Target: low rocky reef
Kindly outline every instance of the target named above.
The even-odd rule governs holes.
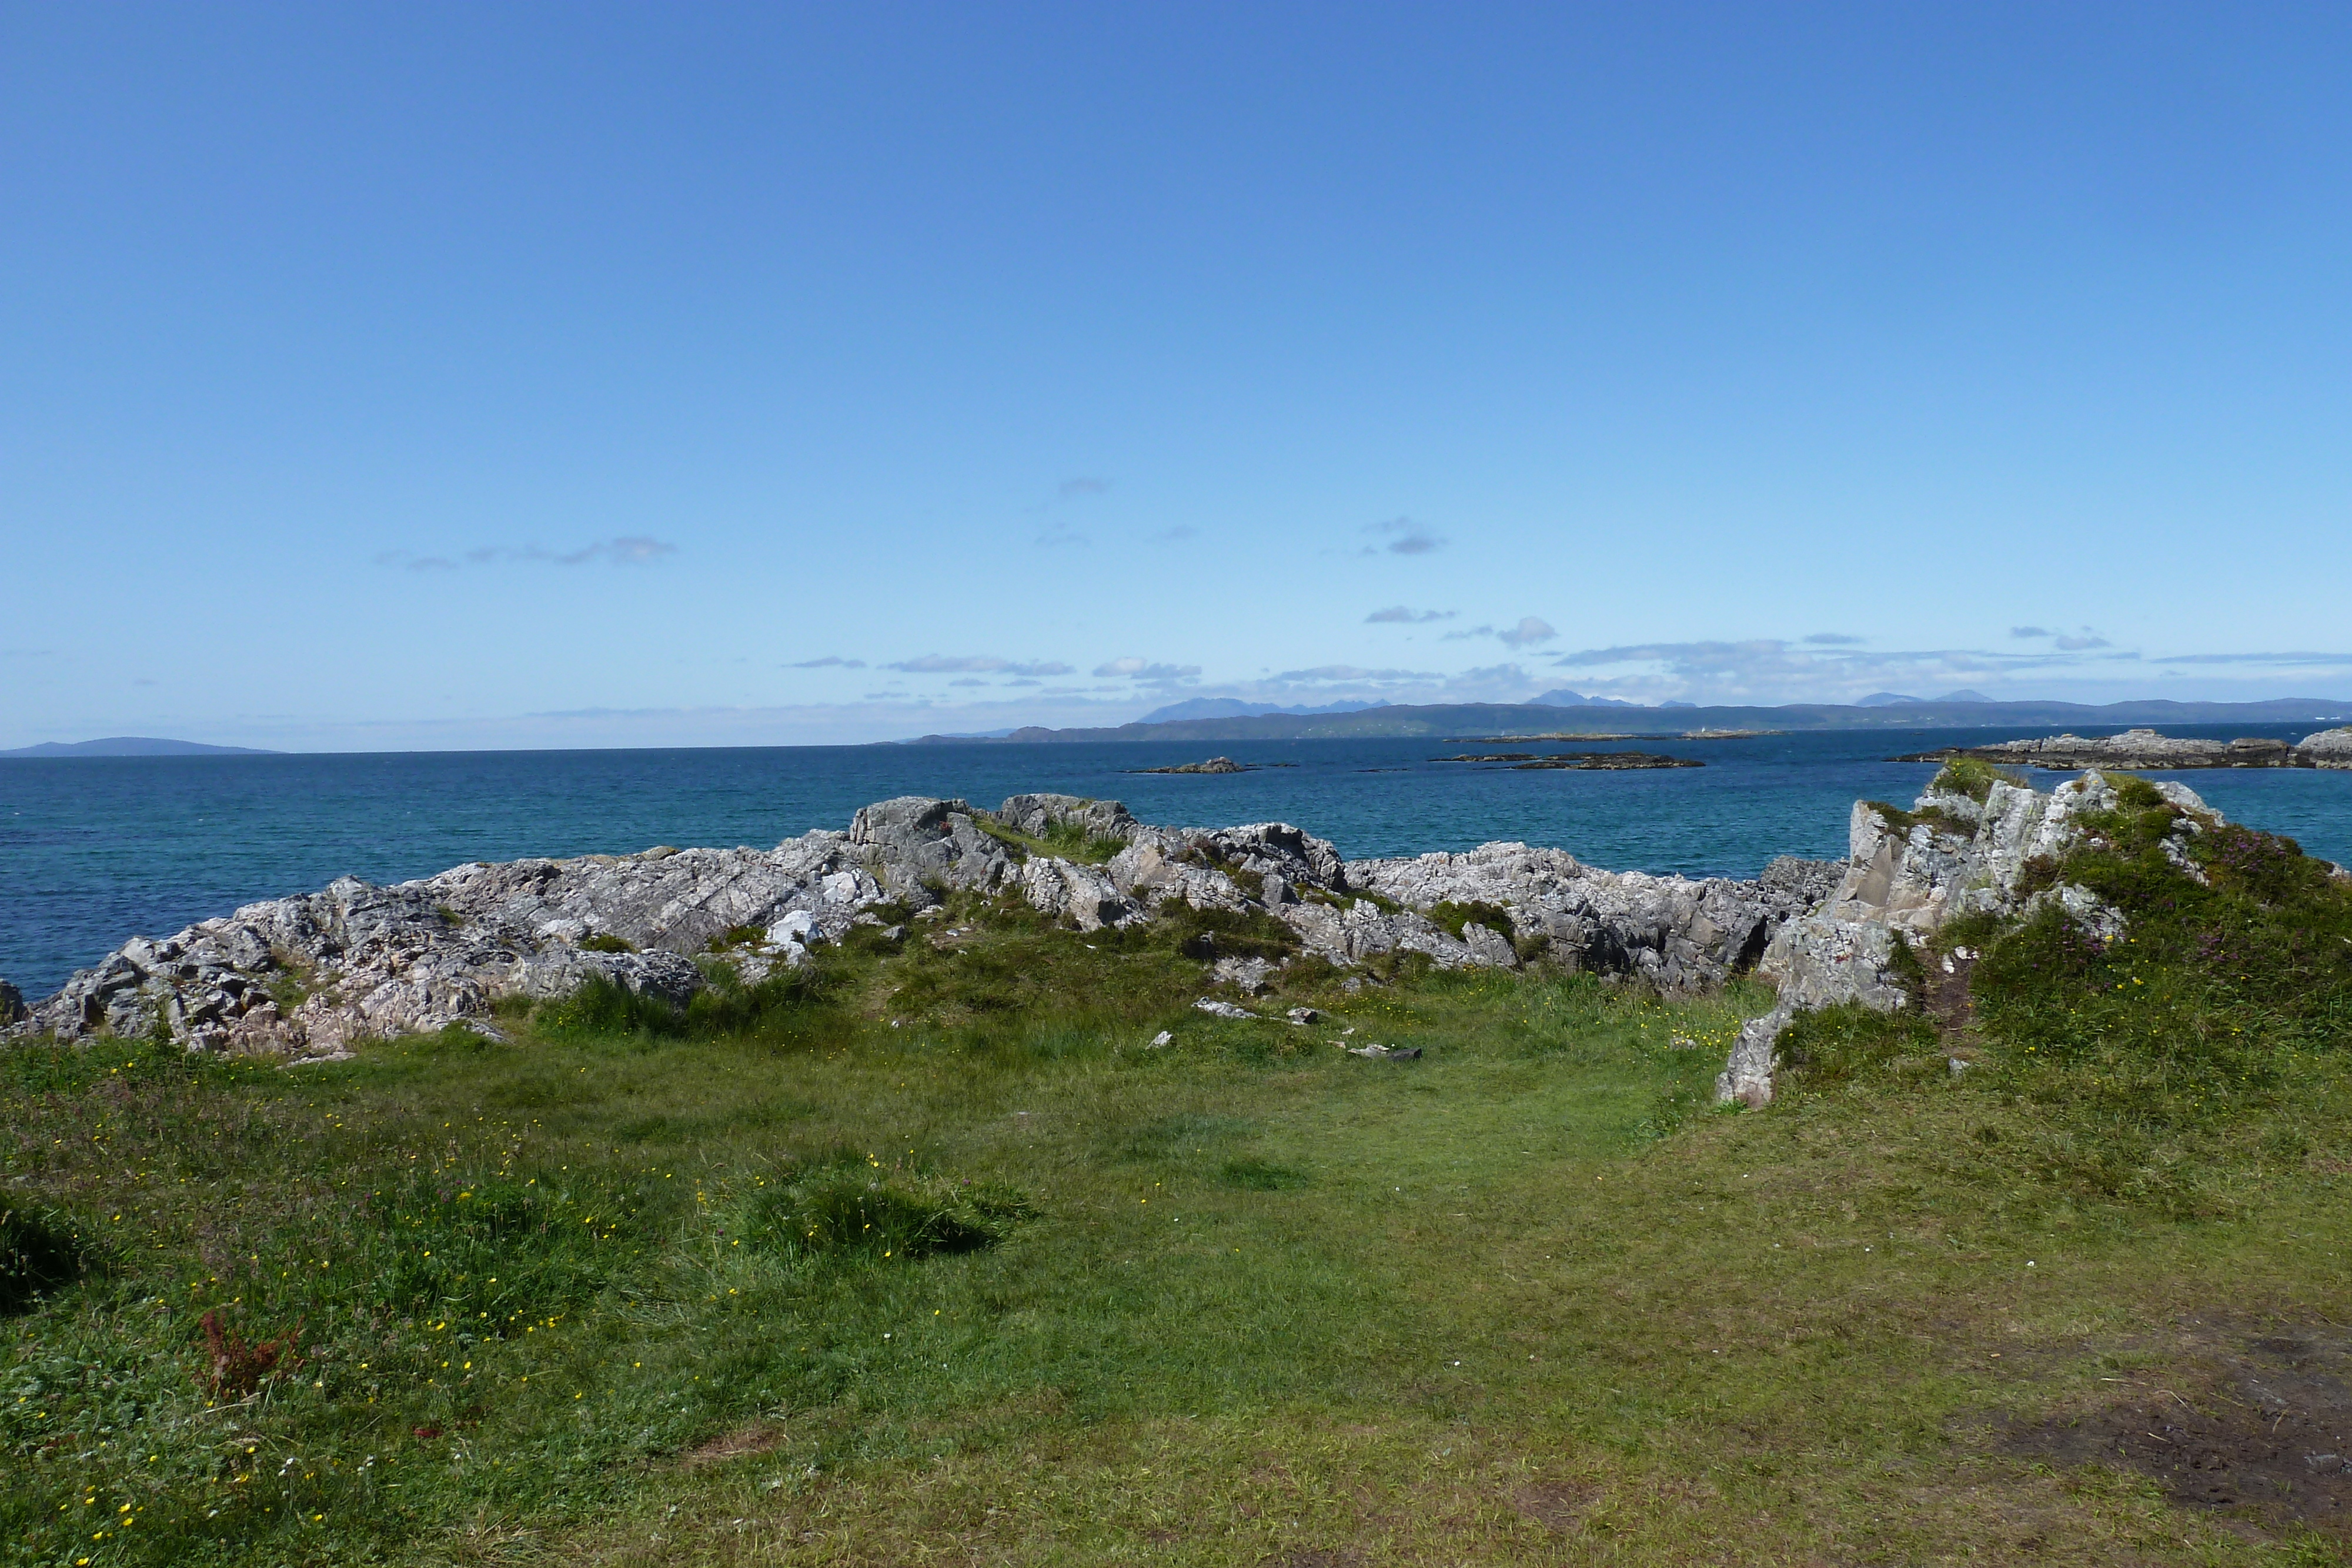
[[[1635,750],[1540,754],[1519,751],[1463,754],[1430,758],[1437,762],[1504,766],[1515,770],[1585,770],[1604,771],[1698,768],[1706,766],[1703,761]]]
[[[2071,734],[1916,753],[1895,758],[1900,761],[1945,761],[1959,756],[1994,763],[2065,770],[2104,768],[2158,770],[2179,770],[2216,768],[2303,768],[2352,769],[2352,726],[2315,733],[2297,744],[2264,737],[2242,737],[2225,742],[2212,739],[2167,737],[2153,729],[2135,728],[2106,737],[2084,737]]]
[[[1517,968],[1537,954],[1557,967],[1626,977],[1670,992],[1710,988],[1757,965],[1785,924],[1820,902],[1844,868],[1784,857],[1751,882],[1599,871],[1558,850],[1494,842],[1468,852],[1344,862],[1331,843],[1283,822],[1179,830],[1140,824],[1119,803],[1030,793],[987,811],[958,800],[904,797],[860,809],[846,831],[815,831],[771,849],[691,849],[467,865],[391,887],[346,877],[312,894],[254,904],[161,939],[133,939],[0,1030],[16,1038],[165,1035],[192,1050],[273,1053],[297,1061],[341,1057],[360,1040],[463,1026],[495,1037],[500,1000],[564,997],[593,978],[682,1004],[710,981],[703,966],[729,962],[744,983],[759,983],[861,925],[887,928],[918,917],[960,890],[1018,899],[1082,932],[1148,923],[1170,904],[1270,917],[1291,928],[1300,950],[1346,970],[1396,954],[1419,953],[1438,967]],[[1264,982],[1265,959],[1223,958],[1215,977],[1249,991]]]

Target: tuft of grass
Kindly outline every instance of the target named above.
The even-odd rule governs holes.
[[[883,1167],[877,1158],[850,1155],[830,1157],[782,1185],[761,1188],[747,1206],[746,1236],[765,1247],[793,1257],[913,1260],[979,1250],[1003,1241],[1016,1223],[1034,1212],[1026,1197],[1006,1186]]]
[[[1249,1191],[1279,1191],[1303,1187],[1308,1184],[1306,1175],[1295,1167],[1254,1157],[1243,1157],[1226,1161],[1217,1171],[1218,1180],[1226,1186]]]
[[[1090,835],[1081,823],[1066,821],[1051,824],[1042,835],[1029,835],[986,816],[976,816],[973,822],[982,831],[1017,852],[1022,858],[1034,853],[1080,863],[1105,863],[1127,848],[1124,840]]]
[[[614,934],[599,932],[581,937],[577,945],[582,950],[613,954],[632,953],[637,951],[635,945],[625,938]]]
[[[80,1228],[64,1215],[45,1207],[0,1207],[0,1315],[18,1314],[29,1309],[42,1293],[79,1279],[89,1265],[89,1246]]]
[[[1931,790],[1963,795],[1982,804],[1989,799],[1992,786],[1997,782],[2006,782],[2021,787],[2027,785],[2027,776],[2020,769],[1998,765],[1982,758],[1962,756],[1948,757],[1929,787]]]

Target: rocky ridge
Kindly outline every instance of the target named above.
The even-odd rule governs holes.
[[[1033,793],[1010,798],[992,812],[957,800],[905,797],[861,808],[846,831],[814,831],[772,849],[652,849],[638,854],[470,864],[389,887],[344,877],[318,893],[256,904],[160,939],[134,938],[0,1030],[11,1038],[163,1034],[194,1051],[268,1052],[302,1061],[345,1056],[358,1040],[461,1026],[496,1036],[493,1009],[501,999],[562,997],[593,978],[682,1005],[709,982],[702,965],[724,960],[753,984],[862,924],[878,926],[921,914],[956,889],[1014,897],[1083,931],[1135,925],[1173,899],[1196,909],[1261,913],[1291,927],[1302,950],[1346,969],[1391,954],[1420,952],[1440,967],[1516,967],[1537,950],[1562,967],[1631,977],[1668,990],[1711,987],[1757,962],[1782,925],[1830,890],[1835,865],[1781,860],[1754,882],[1616,873],[1585,866],[1562,851],[1493,842],[1466,852],[1344,862],[1330,843],[1284,822],[1179,830],[1140,824],[1119,803]],[[1490,906],[1449,930],[1442,904]],[[1265,977],[1228,963],[1224,978],[1246,989]]]
[[[1797,1014],[1852,1000],[1880,1011],[1895,1011],[1908,1002],[1895,972],[1897,943],[1922,944],[1955,915],[1975,911],[2025,917],[2053,903],[2099,942],[2113,942],[2125,935],[2124,916],[2080,884],[2037,885],[2036,870],[2054,863],[2085,839],[2084,816],[2116,807],[2116,789],[2100,771],[2091,770],[2045,794],[2002,780],[1992,781],[1983,800],[1932,783],[1907,812],[1868,800],[1855,803],[1849,821],[1849,857],[1836,883],[1817,907],[1779,927],[1756,968],[1779,988],[1774,1010],[1746,1024],[1717,1083],[1717,1099],[1761,1105],[1771,1099],[1779,1037]],[[2200,874],[2185,849],[2190,840],[2224,821],[2195,792],[2173,781],[2151,784],[2179,812],[2165,852],[2191,875]]]
[[[2242,737],[2229,741],[2166,736],[2151,728],[2133,728],[2111,737],[2089,737],[2068,734],[1915,754],[1898,759],[1907,761],[1945,760],[1958,755],[1991,762],[2059,769],[2107,768],[2170,770],[2218,768],[2352,768],[2352,726],[2315,733],[2295,745],[2267,737]]]

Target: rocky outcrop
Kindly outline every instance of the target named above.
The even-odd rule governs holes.
[[[2352,727],[2320,732],[2295,745],[2268,737],[2244,737],[2230,740],[2167,737],[2153,729],[2134,728],[2111,737],[2085,737],[2069,734],[1909,755],[1897,760],[1924,761],[1966,757],[1996,763],[2068,770],[2100,768],[2164,771],[2219,768],[2352,768]]]
[[[2307,736],[2296,747],[2296,753],[2308,767],[2335,769],[2352,769],[2352,727],[2342,727]]]
[[[565,996],[593,978],[682,1006],[709,982],[703,966],[724,961],[754,984],[851,929],[922,915],[959,890],[1018,899],[1084,932],[1146,922],[1172,899],[1195,909],[1264,915],[1289,926],[1300,949],[1342,967],[1415,951],[1443,967],[1517,967],[1536,949],[1564,967],[1634,977],[1668,990],[1711,985],[1756,962],[1776,929],[1810,905],[1836,868],[1784,860],[1754,883],[1604,873],[1558,851],[1495,843],[1464,853],[1344,863],[1331,843],[1280,821],[1207,830],[1141,825],[1117,802],[1028,793],[988,811],[961,800],[906,796],[861,808],[845,831],[815,831],[769,850],[653,849],[639,854],[471,864],[392,887],[345,878],[315,894],[252,904],[159,940],[133,939],[6,1027],[8,1034],[166,1036],[195,1051],[268,1052],[300,1060],[343,1056],[359,1040],[460,1026],[494,1035],[499,1001]],[[1253,995],[1276,967],[1264,956],[1216,954],[1215,979]],[[1448,930],[1431,913],[1445,903],[1493,906]]]
[[[1564,851],[1493,842],[1469,852],[1352,862],[1347,868],[1350,885],[1406,905],[1405,914],[1378,924],[1354,907],[1313,920],[1293,919],[1304,933],[1337,919],[1342,929],[1327,941],[1309,936],[1310,948],[1339,947],[1352,957],[1366,956],[1366,942],[1385,936],[1396,946],[1427,952],[1443,965],[1500,961],[1493,944],[1509,945],[1498,932],[1475,938],[1493,956],[1475,955],[1467,925],[1461,941],[1408,915],[1444,903],[1492,904],[1507,912],[1515,936],[1536,939],[1569,967],[1636,976],[1665,990],[1710,987],[1756,964],[1778,926],[1811,905],[1821,872],[1790,871],[1814,862],[1786,862],[1777,880],[1745,882],[1612,873],[1583,865]]]
[[[1931,787],[1906,813],[1871,802],[1856,802],[1849,823],[1849,857],[1843,874],[1816,908],[1780,926],[1756,969],[1780,988],[1774,1011],[1746,1024],[1717,1085],[1717,1098],[1761,1104],[1771,1099],[1779,1036],[1798,1013],[1850,1001],[1886,1012],[1906,1006],[1907,997],[1895,977],[1897,944],[1925,942],[1952,915],[1969,911],[2026,916],[2051,904],[2097,941],[2111,942],[2124,936],[2124,916],[2078,883],[2031,887],[2084,838],[2084,817],[2118,804],[2113,784],[2094,769],[2046,794],[2002,781],[1993,783],[1983,800]],[[2153,785],[2179,813],[2166,852],[2175,863],[2197,875],[2185,843],[2222,821],[2192,790],[2166,780]]]

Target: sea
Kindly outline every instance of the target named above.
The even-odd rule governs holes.
[[[1908,802],[1937,769],[1892,756],[2024,734],[1891,728],[1700,739],[1654,737],[1570,747],[1458,739],[886,745],[852,747],[0,759],[0,976],[38,999],[133,936],[160,936],[253,901],[312,891],[346,873],[381,883],[424,877],[462,862],[692,846],[772,845],[812,829],[844,829],[860,804],[905,794],[951,797],[991,807],[1013,793],[1048,791],[1119,800],[1146,822],[1207,827],[1278,819],[1332,841],[1348,859],[1456,850],[1507,840],[1564,848],[1587,863],[1614,870],[1751,877],[1776,855],[1842,856],[1851,803],[1859,797]],[[2231,820],[2296,838],[2309,853],[2352,864],[2352,771],[2208,770],[2175,775]],[[1638,749],[1699,759],[1703,768],[1643,771],[1541,770],[1442,760],[1468,752]],[[1213,750],[1259,770],[1218,776],[1138,772],[1202,759]],[[2167,727],[2168,734],[2301,737],[2311,727]]]

